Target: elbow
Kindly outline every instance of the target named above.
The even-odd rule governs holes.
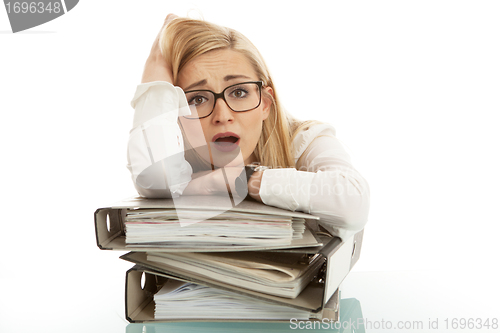
[[[341,207],[343,224],[346,229],[355,232],[362,230],[368,222],[369,206],[370,206],[369,193],[364,194],[355,196],[348,197],[344,206]]]
[[[180,196],[178,195],[172,195],[172,193],[166,188],[150,188],[144,187],[139,184],[136,182],[134,185],[139,195],[146,198],[155,199],[159,199],[174,198]]]
[[[343,212],[344,216],[343,218],[346,229],[353,231],[359,231],[363,229],[367,223],[370,205],[370,195],[368,183],[363,179],[350,182],[351,186],[345,195],[344,205],[340,208]]]
[[[133,179],[135,187],[140,196],[148,198],[175,198],[181,196],[191,179],[192,170],[190,166],[187,162],[183,165],[176,165],[170,168],[165,161],[160,161],[153,164],[144,170],[134,179]],[[178,172],[167,172],[167,170],[178,170]]]
[[[363,178],[359,181],[349,181],[344,187],[344,191],[330,194],[327,200],[322,200],[323,207],[316,207],[316,211],[321,213],[319,214],[321,222],[338,229],[350,232],[356,232],[362,230],[367,223],[370,205],[370,193],[368,184]]]

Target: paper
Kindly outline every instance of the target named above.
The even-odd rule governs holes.
[[[293,239],[301,239],[305,229],[305,219],[287,216],[269,215],[253,213],[225,212],[215,217],[203,220],[205,215],[210,216],[212,212],[205,210],[143,209],[127,210],[125,221],[126,244],[147,244],[160,243],[164,246],[171,247],[187,244],[197,247],[216,245],[255,245],[264,246],[289,245]],[[178,219],[179,213],[183,215],[183,224]],[[192,219],[193,223],[184,223]]]
[[[320,255],[306,255],[294,253],[264,253],[247,252],[221,253],[167,253],[156,252],[147,254],[147,260],[153,264],[160,265],[174,273],[213,279],[244,288],[273,295],[290,298],[295,298],[315,276],[323,262]]]
[[[199,319],[234,319],[287,320],[294,318],[306,320],[310,318],[311,313],[297,309],[260,300],[228,291],[199,285],[191,283],[169,279],[160,291],[154,295],[155,307],[155,319],[190,319],[194,318]]]

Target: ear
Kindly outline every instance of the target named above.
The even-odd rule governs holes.
[[[272,99],[274,96],[273,89],[270,87],[263,87],[262,90],[262,103],[263,107],[262,120],[263,121],[268,118],[268,117],[270,113],[272,103]]]

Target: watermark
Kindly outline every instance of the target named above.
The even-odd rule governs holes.
[[[412,331],[425,330],[446,330],[450,329],[457,330],[499,330],[499,318],[430,318],[427,320],[406,321],[376,320],[372,320],[365,318],[350,319],[347,321],[334,321],[326,318],[320,321],[314,321],[308,320],[306,321],[293,318],[290,321],[290,329],[297,330],[323,329],[326,330],[339,329],[354,331],[362,329],[371,330],[408,330]]]
[[[130,134],[129,156],[142,156],[132,161],[128,166],[140,194],[149,198],[171,198],[178,213],[178,219],[182,226],[204,221],[215,217],[232,209],[241,203],[247,197],[248,193],[259,194],[261,198],[279,198],[283,201],[278,203],[265,202],[269,204],[291,210],[307,211],[306,203],[317,197],[342,198],[342,203],[349,207],[353,207],[353,211],[367,202],[366,195],[369,190],[359,173],[349,166],[325,166],[317,164],[307,169],[283,168],[266,169],[262,175],[263,182],[259,182],[255,176],[249,184],[250,173],[245,168],[245,161],[235,136],[219,137],[226,140],[208,142],[199,121],[184,122],[182,127],[186,135],[165,131],[175,115],[166,113],[149,120]],[[199,199],[188,197],[194,195],[212,196],[212,204],[206,210],[204,215],[194,215],[181,209],[198,204],[190,201]],[[323,200],[326,204],[322,206],[318,205],[317,213],[327,212],[330,207],[328,200]],[[188,111],[182,110],[179,115]]]
[[[290,321],[290,329],[295,330],[308,330],[312,329],[316,330],[320,329],[329,330],[334,330],[332,329],[338,330],[342,329],[345,330],[354,331],[359,329],[363,327],[361,323],[361,325],[355,320],[350,319],[347,321],[336,321],[329,319],[325,318],[320,321],[314,321],[306,320],[308,321],[298,320],[293,317]]]
[[[28,1],[4,0],[4,3],[13,33],[26,30],[53,20],[63,15],[75,7],[80,0],[38,0]]]
[[[313,172],[304,171],[292,169],[278,168],[267,172],[266,179],[272,183],[271,186],[260,188],[261,195],[274,195],[278,196],[287,195],[294,197],[327,196],[360,196],[364,195],[368,188],[361,185],[358,181],[361,177],[355,170],[339,167],[331,167],[325,170],[320,169]],[[315,181],[314,177],[320,177],[321,181]]]

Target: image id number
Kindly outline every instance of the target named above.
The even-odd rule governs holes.
[[[481,328],[490,329],[498,329],[499,325],[498,318],[489,318],[485,319],[477,318],[468,318],[470,319],[462,318],[455,318],[451,319],[446,319],[444,320],[446,324],[446,329],[466,329],[464,328],[473,329],[483,329]]]
[[[55,13],[60,13],[62,9],[60,2],[50,2],[46,5],[42,2],[16,2],[12,3],[8,2],[5,4],[8,14],[13,13],[33,13],[31,14],[38,13],[42,13],[46,12],[50,13],[54,12]]]

